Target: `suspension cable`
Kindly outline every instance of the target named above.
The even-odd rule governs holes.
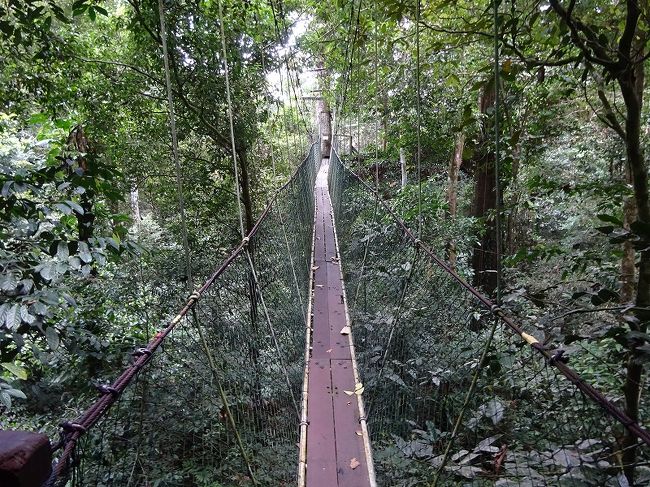
[[[229,69],[225,36],[224,23],[223,8],[221,0],[217,0],[218,8],[222,52],[225,74],[225,80],[228,110],[230,134],[235,186],[241,235],[242,239],[246,236],[243,220],[243,214],[237,157],[236,146],[234,132],[233,109],[229,76]]]
[[[379,94],[378,73],[378,37],[376,11],[376,6],[373,2],[374,38],[374,70],[375,92],[375,121],[374,125],[375,153],[375,183],[377,191],[379,191],[379,165],[378,158],[379,148],[378,127],[379,105],[379,99],[378,92]]]
[[[499,318],[495,316],[488,336],[484,346],[477,366],[474,372],[470,386],[466,393],[461,409],[457,417],[449,440],[446,445],[442,460],[437,470],[434,478],[431,487],[436,487],[439,481],[440,475],[445,468],[448,461],[451,450],[457,436],[467,410],[471,399],[475,392],[480,374],[483,370],[487,355],[491,346],[497,327],[500,322]]]
[[[293,278],[301,309],[306,320],[306,318],[304,306],[293,258],[287,234],[285,221],[282,210],[279,210],[278,213],[282,228],[284,239],[286,246]],[[271,124],[271,137],[270,152],[274,179],[276,176],[276,167],[275,152],[273,146],[273,124]],[[265,58],[263,49],[260,49],[261,53],[261,59],[262,73],[265,74]],[[267,86],[266,95],[267,93],[267,102],[271,104],[271,96]]]
[[[422,191],[421,168],[421,115],[420,80],[420,21],[421,7],[420,0],[417,0],[416,11],[416,101],[417,123],[416,135],[417,139],[417,149],[416,154],[418,186],[418,238],[421,238],[422,230]]]
[[[182,240],[184,251],[187,279],[187,286],[190,291],[193,287],[193,279],[186,218],[183,191],[183,184],[179,157],[177,132],[175,118],[173,95],[170,72],[165,17],[163,0],[158,0],[161,36],[165,77],[168,105],[170,129],[172,140],[172,150],[175,169],[175,173],[179,210],[181,222]]]
[[[288,51],[282,57],[282,64],[284,64],[287,72],[287,95],[290,111],[292,103],[292,86],[293,88],[293,96],[295,100],[297,113],[305,128],[307,134],[311,135],[302,106],[299,101],[298,97],[291,73],[291,69],[296,70],[295,66],[292,68],[289,63],[291,57],[291,50],[288,46]],[[286,19],[281,9],[277,14],[273,0],[269,0],[270,5],[274,21],[275,31],[278,44],[284,47],[287,47],[283,40],[278,21],[278,15],[282,23],[282,29],[287,36],[288,30]],[[287,156],[289,159],[289,142],[286,109],[283,103],[283,117],[285,125],[285,132],[287,143]],[[281,65],[277,67],[280,83],[281,97],[284,101],[284,83],[282,73]],[[296,72],[298,90],[300,91],[300,98],[304,100],[299,74]]]
[[[339,124],[342,119],[343,112],[346,102],[348,86],[352,72],[354,57],[354,52],[357,38],[359,33],[360,21],[360,13],[362,4],[362,0],[359,1],[356,18],[356,24],[351,41],[348,37],[348,42],[346,46],[346,61],[348,61],[347,57],[348,49],[350,52],[348,66],[345,76],[343,89],[340,106],[341,117],[337,118],[337,125]],[[351,6],[350,28],[354,20],[354,0],[353,0]],[[335,132],[338,133],[338,126],[337,126]],[[349,47],[351,43],[351,50]]]
[[[300,418],[300,411],[292,388],[287,366],[274,327],[267,307],[262,292],[253,260],[247,246],[245,253],[248,261],[255,287],[256,287],[259,294],[260,301],[273,343],[276,350],[288,389],[297,417]]]
[[[502,265],[501,261],[502,247],[501,222],[501,193],[500,170],[500,75],[498,14],[499,0],[493,0],[494,48],[495,118],[494,126],[495,156],[495,179],[496,205],[496,216],[495,220],[496,234],[496,301],[497,305],[501,305],[502,295]]]

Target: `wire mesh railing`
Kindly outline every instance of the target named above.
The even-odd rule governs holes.
[[[376,192],[343,165],[334,150],[330,162],[330,185],[359,368],[361,374],[378,484],[394,486],[432,485],[511,486],[605,486],[647,485],[650,480],[650,435],[575,374],[552,344],[539,344],[532,334],[527,334],[500,309],[466,283],[409,232]],[[622,438],[626,427],[638,437],[633,463],[625,464]]]
[[[182,310],[146,346],[135,351],[123,374],[110,385],[100,386],[100,398],[80,417],[62,426],[58,460],[48,486],[201,486],[288,485],[296,480],[299,432],[299,405],[304,363],[305,327],[313,217],[313,187],[320,156],[318,144],[313,144],[308,155],[289,182],[279,190],[249,235],[208,279],[202,287],[191,295]]]

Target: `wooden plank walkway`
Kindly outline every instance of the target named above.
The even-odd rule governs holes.
[[[301,437],[301,442],[306,448],[306,461],[301,466],[300,485],[310,487],[375,487],[374,472],[365,422],[360,420],[363,414],[362,395],[354,392],[360,388],[354,355],[354,350],[346,306],[345,294],[336,240],[334,221],[327,183],[329,160],[324,158],[316,180],[315,195],[315,224],[312,275],[311,330],[311,348],[308,357],[306,376],[307,395],[303,405],[306,409],[306,426]]]

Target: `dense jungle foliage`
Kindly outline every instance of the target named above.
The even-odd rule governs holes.
[[[477,287],[496,297],[543,343],[560,343],[571,366],[639,424],[650,425],[647,366],[650,355],[650,201],[647,154],[650,126],[645,69],[650,51],[650,6],[647,1],[501,0],[495,26],[492,3],[442,0],[283,0],[160,0],[11,0],[0,7],[0,429],[42,430],[55,437],[59,420],[76,416],[96,396],[95,384],[109,382],[123,367],[130,351],[148,341],[209,272],[241,241],[237,197],[241,200],[243,227],[249,231],[275,189],[288,179],[320,134],[332,139],[353,170],[374,187],[412,229],[422,225],[421,239]],[[166,74],[170,82],[176,128],[171,128]],[[176,131],[180,172],[175,165],[172,131]],[[233,142],[228,115],[229,93],[232,98]],[[168,71],[163,58],[163,37],[168,42]],[[495,136],[500,140],[499,165],[495,164]],[[635,438],[625,433],[621,445],[634,445]],[[192,259],[189,270],[184,255],[184,239]],[[160,12],[164,9],[167,33],[161,32]],[[495,70],[495,34],[500,58]],[[240,187],[235,187],[234,155]],[[190,371],[183,386],[192,389]],[[636,473],[627,471],[630,486]]]

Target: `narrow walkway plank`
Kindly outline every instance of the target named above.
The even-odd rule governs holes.
[[[328,160],[324,159],[316,181],[315,194],[315,216],[314,249],[312,273],[313,283],[312,298],[312,340],[310,358],[308,362],[307,403],[307,419],[306,438],[300,439],[307,444],[305,487],[375,487],[373,471],[367,445],[366,431],[360,423],[362,404],[360,396],[354,392],[357,387],[352,352],[352,339],[345,307],[345,298],[335,234],[331,203],[327,186]]]

